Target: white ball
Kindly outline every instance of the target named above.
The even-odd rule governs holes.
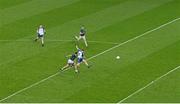
[[[120,56],[117,56],[116,59],[120,59]]]

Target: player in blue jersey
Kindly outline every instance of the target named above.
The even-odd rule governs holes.
[[[75,72],[79,72],[77,69],[76,62],[75,64],[75,60],[77,57],[77,52],[74,53],[74,54],[66,56],[66,57],[70,57],[69,58],[67,62],[67,66],[66,64],[63,68],[61,68],[62,71],[70,67],[74,67],[75,68]]]
[[[77,68],[79,68],[81,63],[84,62],[87,67],[90,68],[90,67],[86,60],[85,61],[84,51],[85,50],[81,49],[76,45],[77,51],[78,49],[77,56]]]

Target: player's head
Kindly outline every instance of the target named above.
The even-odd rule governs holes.
[[[38,26],[41,28],[43,28],[43,25]]]
[[[84,30],[86,28],[83,26],[81,26],[81,29]]]
[[[76,56],[78,52],[75,52]]]

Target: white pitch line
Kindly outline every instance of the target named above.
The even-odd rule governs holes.
[[[25,39],[23,40],[0,40],[0,42],[27,42],[34,41],[29,39]],[[51,42],[72,42],[74,40],[46,40],[44,41]]]
[[[92,43],[108,44],[120,44],[116,42],[102,41],[91,41],[91,40],[87,42]],[[0,42],[28,42],[33,40],[0,40]],[[76,40],[46,40],[44,41],[51,42],[72,42]]]
[[[132,41],[137,39],[143,36],[153,32],[159,29],[163,28],[163,27],[168,25],[179,20],[180,20],[180,18],[178,18],[176,19],[171,21],[156,28],[146,32],[140,35],[128,40],[129,41],[126,41],[115,46],[107,50],[105,50],[105,51],[98,54],[90,58],[89,59],[89,60],[98,56],[105,53],[110,51],[125,44]]]
[[[146,32],[142,34],[131,39],[119,44],[114,46],[114,47],[108,49],[102,52],[87,59],[88,60],[90,60],[99,56],[114,49],[119,47],[127,43],[137,39],[143,36],[153,32],[162,28],[165,26],[170,24],[179,20],[180,18],[176,18],[178,19],[175,19],[158,27],[149,31]],[[31,85],[16,92],[0,100],[0,102],[4,101],[18,94],[31,88],[43,82],[44,82],[49,79],[59,74],[61,72],[58,72],[46,78]]]
[[[100,41],[90,40],[86,42],[92,43],[96,43],[109,44],[120,44],[116,42],[104,41]],[[76,40],[46,40],[49,41],[53,41],[51,42],[55,41],[54,42],[62,41],[66,41],[69,42],[67,41],[72,42]]]
[[[150,86],[164,77],[165,77],[175,71],[180,68],[180,66],[177,67],[171,70],[165,74],[157,78],[146,85],[133,93],[128,96],[117,103],[122,103],[129,98],[135,95],[145,89]]]

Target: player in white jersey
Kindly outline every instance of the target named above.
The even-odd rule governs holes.
[[[86,38],[86,31],[84,27],[82,26],[80,30],[79,37],[75,36],[75,37],[78,41],[82,39],[84,40],[86,47],[88,47],[87,41]]]
[[[87,67],[90,68],[90,67],[86,60],[85,61],[84,50],[79,48],[78,47],[76,44],[77,51],[78,49],[77,56],[77,68],[79,68],[81,63],[84,62]]]
[[[34,40],[37,41],[38,39],[42,39],[41,40],[42,47],[44,47],[44,36],[46,32],[45,27],[44,29],[43,25],[40,25],[37,30],[37,38]]]

